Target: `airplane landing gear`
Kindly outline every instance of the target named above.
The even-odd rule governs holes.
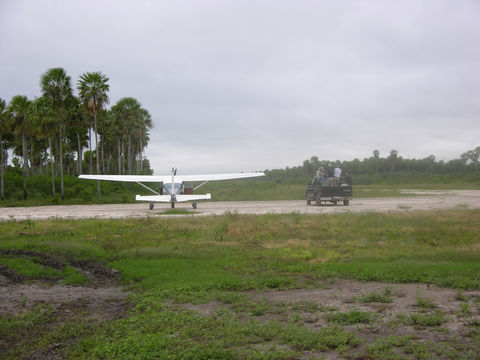
[[[149,207],[150,210],[153,210],[154,208],[154,203],[152,202],[150,202]]]
[[[192,203],[192,207],[193,209],[197,209],[197,202],[195,201],[193,202]]]

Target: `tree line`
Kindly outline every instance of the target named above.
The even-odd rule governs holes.
[[[56,194],[55,177],[60,176],[60,197],[64,200],[63,175],[79,175],[83,173],[95,174],[151,174],[149,162],[144,153],[150,139],[148,134],[153,126],[151,116],[138,100],[132,97],[124,97],[109,109],[105,108],[109,102],[109,78],[100,72],[87,72],[81,75],[76,85],[78,95],[74,94],[71,78],[62,67],[49,69],[41,75],[40,81],[41,95],[30,100],[24,95],[13,96],[8,103],[0,97],[0,197],[4,200],[4,174],[7,169],[9,150],[13,153],[12,163],[23,170],[23,197],[27,200],[27,176],[50,174],[52,197]],[[97,198],[101,197],[99,180],[97,186]]]
[[[459,158],[448,161],[438,160],[433,155],[420,159],[412,159],[404,158],[398,154],[398,150],[391,150],[387,156],[382,157],[378,150],[374,150],[371,157],[361,160],[357,158],[350,161],[341,161],[321,160],[315,155],[309,159],[305,160],[301,166],[291,167],[280,169],[266,170],[266,174],[271,178],[301,178],[312,177],[317,169],[322,166],[325,168],[330,164],[340,164],[345,173],[347,171],[352,175],[384,175],[404,173],[412,175],[416,174],[421,175],[447,175],[478,174],[480,167],[480,146],[468,151],[462,154]]]

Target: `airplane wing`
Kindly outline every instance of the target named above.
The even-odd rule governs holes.
[[[78,177],[83,179],[98,180],[117,181],[126,182],[171,182],[171,175],[167,176],[143,175],[81,175]]]
[[[83,179],[98,180],[119,181],[123,182],[165,182],[170,183],[172,179],[172,175],[81,175],[78,177]],[[238,173],[218,174],[196,175],[175,175],[174,178],[175,182],[182,182],[187,181],[191,182],[200,181],[209,181],[228,180],[264,176],[266,175],[262,172],[256,173]]]
[[[264,172],[260,172],[256,173],[237,173],[217,174],[195,175],[179,175],[175,176],[175,180],[192,182],[199,181],[209,181],[228,180],[254,177],[265,176]]]

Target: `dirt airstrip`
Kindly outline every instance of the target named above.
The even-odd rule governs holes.
[[[367,198],[353,199],[348,206],[307,206],[305,200],[277,201],[242,201],[220,202],[201,202],[194,211],[189,203],[179,203],[175,208],[189,210],[192,215],[221,215],[227,212],[242,214],[294,213],[317,214],[351,212],[379,212],[444,209],[459,207],[464,208],[480,208],[480,190],[436,190],[425,191],[405,190],[405,192],[416,193],[420,196],[381,198]],[[162,214],[170,208],[170,204],[156,203],[154,210],[148,210],[148,203],[136,203],[131,204],[82,205],[0,208],[0,221],[8,221],[60,219],[105,218],[129,218],[150,217],[173,216]],[[172,215],[176,216],[186,216],[184,215]]]

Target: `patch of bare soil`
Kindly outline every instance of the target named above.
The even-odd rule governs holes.
[[[459,298],[459,294],[456,290],[424,284],[394,284],[375,282],[361,282],[350,280],[339,280],[325,288],[317,289],[299,289],[279,291],[271,291],[255,293],[251,297],[256,300],[263,299],[272,303],[285,302],[293,303],[306,302],[313,302],[345,312],[352,310],[369,311],[379,313],[383,322],[387,323],[394,320],[400,314],[409,314],[419,312],[429,313],[433,311],[440,311],[448,316],[443,326],[452,332],[459,332],[466,322],[465,317],[461,316],[461,305],[466,302]],[[361,299],[370,294],[384,295],[386,291],[391,292],[390,298],[392,302],[388,303],[378,302],[366,302]],[[461,294],[463,298],[471,299],[480,298],[480,291],[466,291]],[[470,304],[469,308],[474,310],[470,315],[479,316],[480,312]]]
[[[127,293],[120,287],[116,286],[101,287],[89,286],[73,286],[30,284],[13,284],[6,286],[0,286],[0,314],[13,314],[20,313],[39,305],[47,305],[55,307],[65,307],[66,304],[74,308],[76,303],[84,305],[91,310],[102,309],[102,317],[112,318],[115,317],[116,308],[111,306],[112,303],[125,301]]]
[[[47,309],[51,314],[45,324],[38,324],[29,330],[29,335],[13,335],[6,341],[0,341],[0,353],[6,354],[22,347],[27,347],[37,338],[46,332],[52,331],[67,324],[77,323],[87,323],[91,326],[116,319],[124,316],[130,305],[127,299],[128,294],[120,285],[120,274],[116,269],[111,269],[100,263],[90,260],[73,260],[39,252],[24,250],[5,250],[0,252],[2,256],[27,258],[44,266],[60,270],[69,265],[88,279],[88,284],[80,286],[64,286],[60,279],[50,278],[32,279],[18,273],[6,266],[0,266],[0,316],[9,319],[35,309]],[[76,336],[72,338],[50,345],[45,348],[29,350],[25,352],[19,352],[17,356],[32,359],[43,359],[62,358],[64,349],[70,344],[79,340]]]
[[[354,358],[364,356],[366,346],[375,342],[376,339],[391,336],[413,335],[416,340],[423,343],[446,344],[457,350],[475,351],[476,343],[469,337],[472,331],[472,324],[480,325],[480,291],[459,291],[425,284],[395,284],[376,282],[361,282],[350,280],[339,280],[329,284],[322,284],[322,288],[306,289],[274,290],[248,293],[249,300],[255,303],[268,303],[269,309],[255,317],[250,313],[242,313],[228,305],[217,301],[204,304],[185,304],[184,307],[207,316],[221,309],[227,309],[236,313],[239,319],[249,320],[253,317],[259,321],[289,321],[294,318],[299,319],[306,326],[316,330],[331,325],[340,325],[329,321],[328,314],[347,313],[356,310],[371,313],[373,321],[367,323],[347,324],[339,324],[347,331],[354,331],[363,341]],[[429,315],[443,314],[443,323],[434,325],[416,323],[411,321],[412,314]],[[391,300],[385,302],[377,301],[370,301],[372,294]]]
[[[67,265],[74,267],[77,271],[89,279],[89,284],[82,286],[64,286],[56,279],[38,279],[34,281],[6,266],[0,266],[0,314],[4,313],[13,314],[25,311],[37,305],[47,304],[51,306],[62,306],[67,303],[72,304],[76,302],[86,304],[91,309],[102,308],[105,304],[109,304],[102,316],[110,317],[108,313],[117,309],[112,303],[125,301],[127,294],[119,285],[120,274],[116,269],[111,269],[100,263],[90,260],[70,260],[46,253],[24,250],[12,249],[0,251],[0,255],[26,257],[31,258],[46,267],[57,269],[62,269]]]
[[[196,304],[188,303],[183,305],[184,308],[194,311],[202,315],[213,315],[215,312],[223,307],[223,303],[218,301],[214,301],[210,302],[201,304]]]

